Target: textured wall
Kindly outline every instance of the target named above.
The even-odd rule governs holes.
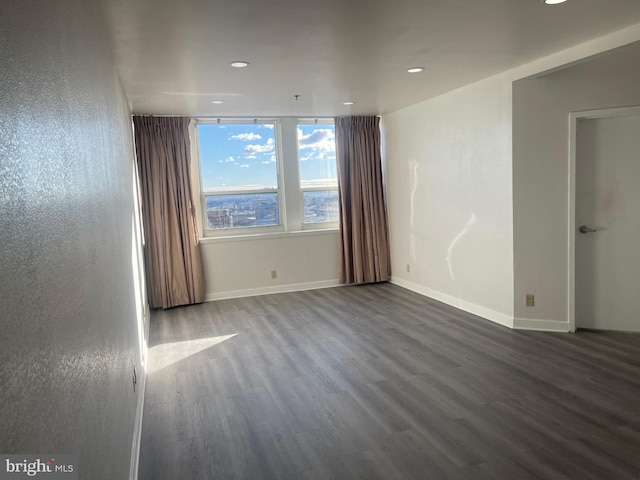
[[[136,400],[131,381],[133,365],[140,355],[132,257],[133,211],[133,161],[129,113],[113,65],[99,10],[92,0],[28,0],[0,3],[0,453],[74,453],[80,456],[81,479],[127,479],[129,472]]]

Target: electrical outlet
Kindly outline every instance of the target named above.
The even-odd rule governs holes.
[[[535,306],[534,295],[532,294],[526,294],[526,307],[533,307]]]
[[[276,270],[272,270],[271,273],[271,278],[273,279],[277,278],[277,274]]]
[[[406,264],[406,272],[408,272],[408,274],[411,270],[410,264]]]

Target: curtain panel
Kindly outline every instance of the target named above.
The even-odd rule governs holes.
[[[339,282],[345,284],[359,284],[388,281],[391,274],[387,216],[383,185],[380,139],[379,117],[340,117],[335,119],[336,129],[336,151],[340,214]]]
[[[189,118],[134,116],[136,155],[141,184],[142,212],[145,235],[145,265],[149,303],[152,308],[160,307],[164,309],[174,306],[204,302],[205,297],[205,283],[199,247],[195,209],[192,203],[192,188],[189,175],[190,163]]]

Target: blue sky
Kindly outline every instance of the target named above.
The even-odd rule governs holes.
[[[198,128],[198,133],[203,184],[204,190],[220,188],[225,189],[259,187],[277,187],[276,149],[273,125],[249,124],[200,124]],[[302,125],[298,128],[299,159],[301,181],[303,185],[323,184],[322,179],[336,179],[334,136],[334,125]]]

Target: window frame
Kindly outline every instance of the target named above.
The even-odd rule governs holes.
[[[302,187],[300,179],[300,151],[298,141],[298,124],[336,125],[333,118],[293,117],[193,117],[191,123],[192,181],[198,186],[193,189],[193,200],[197,213],[199,238],[206,243],[218,241],[232,241],[236,238],[271,238],[304,234],[329,234],[338,230],[340,221],[304,223],[304,191],[338,191],[337,182],[335,187],[318,186]],[[277,178],[277,188],[242,189],[225,191],[213,190],[204,190],[198,126],[209,124],[273,124]],[[240,195],[253,193],[278,193],[278,203],[279,224],[266,226],[231,227],[211,230],[207,229],[208,223],[206,200],[207,196]]]
[[[283,182],[283,172],[281,144],[281,131],[279,118],[215,118],[194,118],[194,135],[192,147],[197,157],[193,163],[198,170],[198,190],[200,210],[200,237],[205,238],[212,238],[234,236],[245,236],[286,232],[286,213],[284,205]],[[202,166],[200,154],[199,125],[226,125],[258,124],[263,125],[270,124],[274,126],[273,133],[275,148],[277,184],[276,188],[237,189],[224,191],[220,190],[205,190],[202,174]],[[211,230],[207,228],[208,224],[206,201],[207,197],[237,195],[260,194],[264,193],[277,194],[278,202],[278,215],[279,223],[275,225],[263,225],[223,228]]]

